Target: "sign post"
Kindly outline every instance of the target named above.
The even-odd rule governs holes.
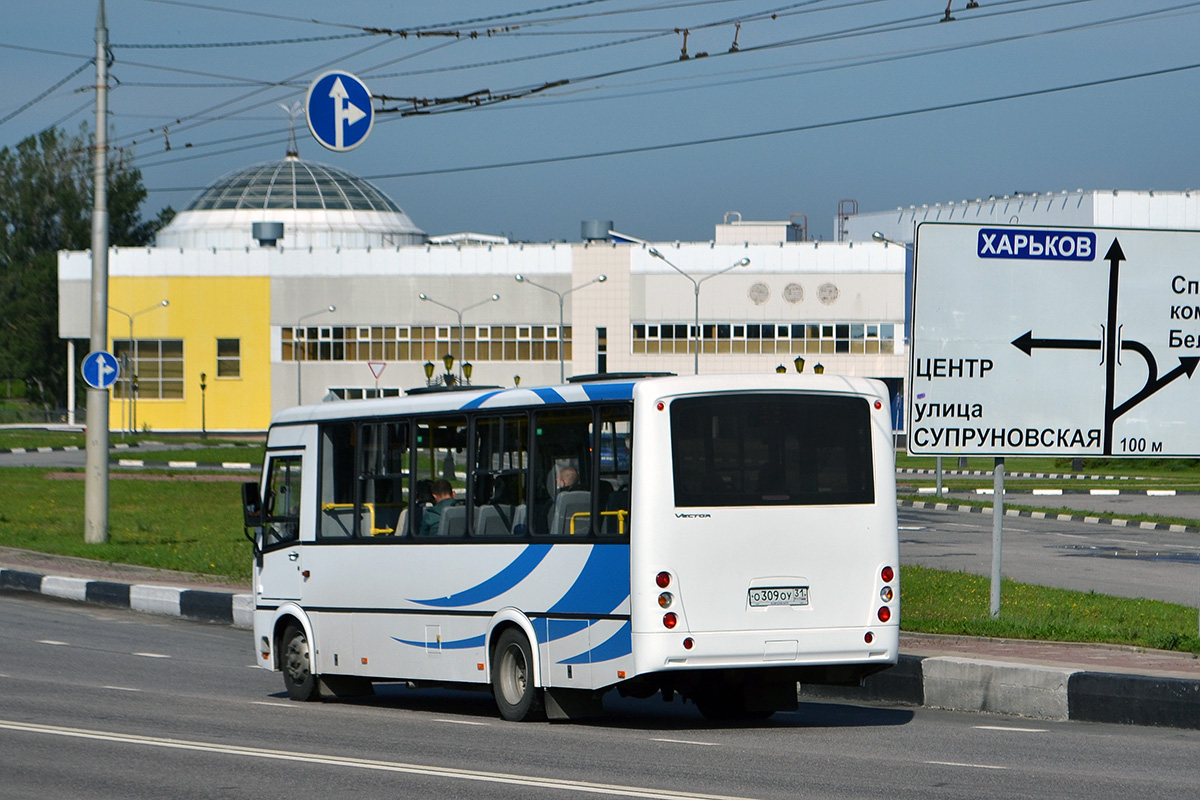
[[[1200,397],[1200,379],[1193,380],[1200,356],[1200,232],[923,223],[917,227],[908,402],[909,452],[917,456],[996,456],[996,526],[1003,511],[1003,456],[1118,457],[1200,457],[1200,427],[1193,422]],[[993,616],[998,614],[1000,536],[996,535],[993,558]]]

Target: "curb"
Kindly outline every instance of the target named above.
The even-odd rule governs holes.
[[[1003,516],[1022,517],[1069,522],[1079,522],[1149,530],[1166,531],[1176,533],[1200,533],[1200,527],[1174,524],[1149,522],[1088,515],[1051,513],[1018,509],[1006,508]],[[897,500],[898,507],[993,515],[994,507],[963,505],[952,503],[903,500]]]
[[[170,587],[161,585],[131,584],[100,580],[53,576],[5,568],[0,570],[0,592],[25,592],[74,601],[90,603],[205,622],[228,625],[236,628],[251,629],[253,624],[253,595]]]
[[[998,713],[1046,720],[1104,722],[1200,730],[1200,680],[1098,672],[1076,669],[964,658],[960,656],[920,656],[900,654],[898,665],[868,678],[861,687],[800,686],[800,698],[890,702],[957,711]],[[254,595],[46,575],[0,567],[0,593],[33,593],[58,598],[230,626],[241,629],[253,629]]]
[[[114,462],[110,461],[110,465],[122,468],[176,469],[215,470],[240,471],[258,471],[259,467],[250,462],[218,462],[210,463],[191,461],[167,461],[163,462],[149,461],[142,459],[128,459],[122,458]]]
[[[915,656],[902,654],[897,666],[868,678],[862,687],[833,687],[801,685],[800,697],[900,703],[956,711],[997,713],[1044,720],[1113,723],[1200,730],[1200,679],[1174,678],[1099,672],[1063,667],[1052,667],[947,656]]]

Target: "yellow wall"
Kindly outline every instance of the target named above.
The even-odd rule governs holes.
[[[109,280],[109,305],[134,314],[134,339],[182,339],[184,343],[184,396],[182,400],[137,399],[136,420],[138,430],[200,430],[202,421],[200,374],[206,372],[205,417],[207,430],[265,430],[270,423],[270,282],[268,277],[116,277]],[[240,378],[217,378],[217,338],[240,339],[241,373]],[[124,315],[109,311],[109,341],[129,338],[129,320]],[[110,422],[113,429],[121,427],[124,400],[110,394]],[[169,300],[169,307],[152,308],[163,299]]]

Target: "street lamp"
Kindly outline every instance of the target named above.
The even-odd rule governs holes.
[[[138,349],[133,333],[133,327],[134,319],[141,315],[160,308],[169,306],[169,300],[165,299],[151,306],[135,312],[129,313],[108,305],[108,309],[127,317],[129,325],[129,346],[132,351],[133,363],[132,373],[129,377],[130,429],[131,433],[136,433],[136,388],[139,371],[138,360]]]
[[[493,293],[490,297],[459,309],[436,300],[421,292],[418,299],[425,302],[429,302],[451,311],[456,314],[459,333],[460,359],[460,383],[462,382],[461,365],[466,359],[463,329],[463,313],[474,308],[481,306],[489,302],[500,301],[500,294]],[[448,372],[451,367],[447,365]]]
[[[726,268],[698,279],[687,273],[674,264],[655,248],[651,247],[648,252],[651,256],[661,260],[677,272],[687,278],[693,283],[694,289],[695,312],[694,319],[696,342],[694,357],[694,373],[698,375],[698,360],[701,341],[701,333],[699,323],[699,306],[700,284],[709,279],[720,275],[739,267],[750,265],[750,258],[743,258]]]
[[[207,385],[205,372],[200,372],[200,385],[202,404],[202,415],[201,436],[202,440],[207,438],[206,427],[206,391]]]
[[[875,231],[872,235],[872,239],[877,242],[897,245],[902,247],[908,251],[912,251],[912,246],[906,243],[889,238],[879,231]]]
[[[297,339],[293,331],[293,356],[297,364],[297,405],[302,404],[302,397],[301,393],[302,381],[302,362],[304,358],[299,357],[299,352],[297,348]],[[336,306],[331,304],[325,308],[304,315],[298,318],[295,328],[301,327],[301,323],[307,319],[326,313],[330,313],[336,311]],[[303,349],[305,359],[307,356],[307,337],[305,337],[305,341]]]
[[[529,279],[522,274],[517,274],[514,279],[520,283],[527,283],[537,288],[550,292],[558,298],[559,312],[558,339],[558,350],[560,369],[560,383],[565,382],[564,352],[564,337],[563,332],[564,320],[563,316],[564,300],[566,295],[596,283],[602,283],[607,280],[607,276],[603,274],[581,284],[560,292]]]

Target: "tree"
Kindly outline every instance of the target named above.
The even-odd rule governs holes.
[[[73,136],[53,127],[20,142],[14,149],[0,148],[0,377],[24,380],[30,398],[46,406],[63,406],[66,385],[65,344],[58,337],[57,258],[58,250],[88,250],[91,243],[92,169],[92,139],[85,125]],[[124,159],[110,161],[108,171],[108,199],[111,245],[134,246],[150,244],[159,222],[143,222],[140,210],[146,195],[140,172]]]

